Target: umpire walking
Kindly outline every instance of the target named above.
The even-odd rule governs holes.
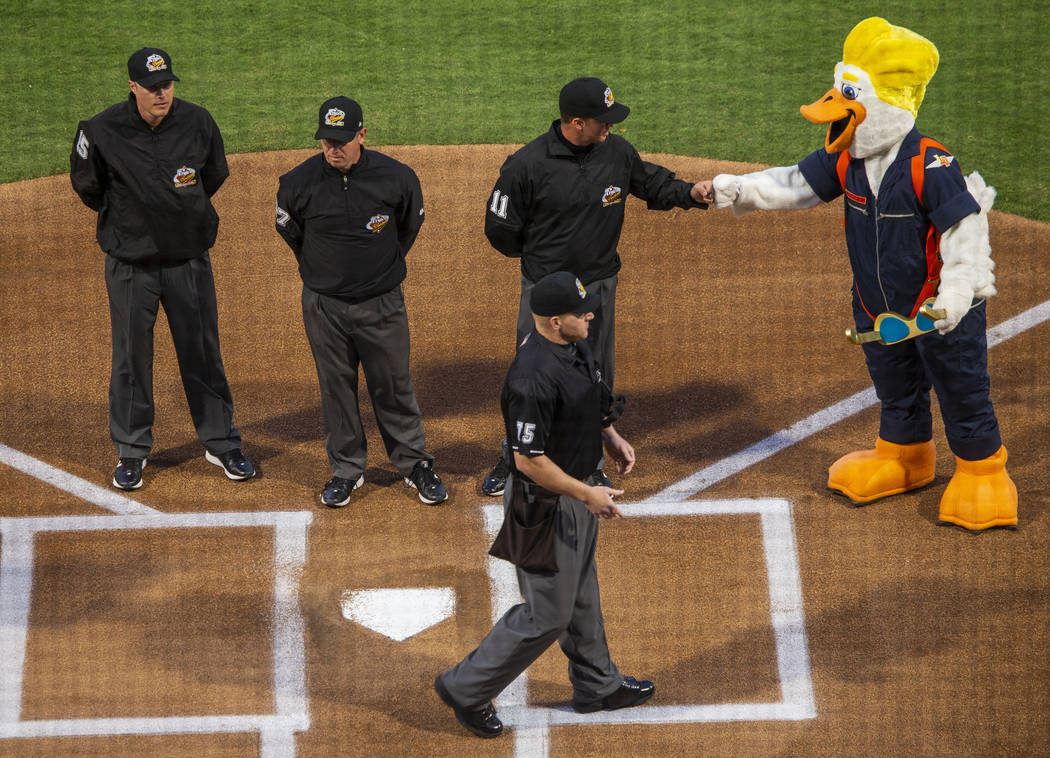
[[[325,101],[320,108],[315,139],[321,140],[321,152],[279,178],[275,228],[295,254],[303,283],[302,298],[303,318],[318,374],[327,435],[326,446],[332,474],[320,497],[329,507],[347,506],[352,492],[363,484],[367,445],[360,417],[358,399],[358,364],[363,367],[372,404],[388,456],[424,504],[435,505],[447,499],[447,491],[432,467],[434,458],[426,452],[422,422],[409,371],[409,329],[401,284],[407,273],[405,259],[425,219],[420,181],[410,167],[364,146],[367,131],[359,103],[342,95]]]
[[[203,107],[173,97],[175,76],[169,54],[157,48],[141,48],[128,59],[129,98],[80,123],[70,159],[72,187],[88,207],[98,212],[97,241],[106,254],[105,271],[112,327],[112,366],[109,397],[109,426],[119,456],[112,485],[129,491],[142,486],[142,471],[153,444],[153,332],[159,305],[164,305],[193,422],[209,462],[222,467],[228,479],[245,480],[255,476],[254,466],[242,455],[240,434],[233,423],[233,402],[220,354],[215,291],[209,251],[216,239],[219,218],[210,200],[229,175],[222,139],[215,121]]]
[[[589,290],[600,298],[588,339],[605,381],[614,386],[615,296],[621,263],[618,248],[628,194],[644,199],[649,209],[704,208],[699,185],[680,180],[668,169],[643,160],[627,140],[610,132],[610,126],[626,119],[631,109],[616,101],[610,88],[600,79],[585,76],[566,83],[559,95],[560,119],[555,119],[548,130],[507,158],[490,196],[485,217],[485,233],[491,245],[504,255],[521,259],[521,291],[516,340],[517,346],[533,327],[528,292],[543,276],[557,271],[574,272]],[[482,493],[493,496],[503,493],[508,470],[506,446],[502,458],[482,482]],[[611,484],[599,468],[595,473],[605,484]]]
[[[609,654],[600,604],[595,557],[599,518],[622,517],[612,498],[624,492],[596,483],[593,475],[604,450],[624,475],[634,467],[634,450],[611,426],[619,412],[611,410],[610,395],[591,356],[587,336],[600,296],[587,292],[573,273],[557,272],[541,278],[529,294],[535,329],[525,338],[508,372],[500,400],[506,432],[513,454],[510,481],[504,493],[505,518],[535,524],[543,519],[541,502],[549,504],[550,553],[547,570],[527,570],[518,562],[517,578],[524,602],[510,609],[470,655],[434,680],[435,690],[464,727],[480,737],[497,737],[503,729],[491,701],[556,640],[569,660],[569,675],[574,689],[572,708],[582,713],[633,706],[647,701],[654,693],[653,683],[622,676]],[[515,479],[520,477],[523,505],[517,501]]]

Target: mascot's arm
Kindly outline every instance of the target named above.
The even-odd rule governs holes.
[[[739,216],[755,210],[796,210],[814,207],[821,202],[796,165],[772,168],[739,176],[724,174],[717,175],[713,181],[715,208],[732,207],[735,216]]]
[[[996,190],[988,186],[976,171],[966,177],[967,188],[977,201],[981,209],[979,213],[967,216],[943,233],[940,245],[942,265],[938,295],[933,308],[946,310],[946,317],[934,323],[940,333],[945,334],[953,329],[967,312],[974,297],[987,298],[997,294],[989,237],[988,213],[994,202]]]

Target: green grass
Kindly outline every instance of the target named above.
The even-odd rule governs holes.
[[[142,45],[160,46],[173,56],[178,96],[207,106],[221,126],[229,153],[311,146],[317,105],[332,94],[347,94],[362,102],[371,144],[452,144],[525,142],[540,133],[555,116],[559,86],[577,75],[600,75],[632,110],[623,132],[639,149],[774,164],[792,164],[822,143],[824,130],[801,119],[797,106],[814,100],[829,87],[844,37],[855,23],[876,11],[862,3],[779,2],[609,1],[591,6],[564,0],[434,0],[284,3],[243,0],[86,3],[69,0],[0,0],[5,43],[0,49],[3,115],[0,121],[0,182],[65,172],[76,124],[125,96],[127,55]],[[1050,85],[1041,0],[892,1],[881,3],[876,12],[935,41],[942,59],[918,118],[919,128],[953,149],[965,170],[978,169],[999,191],[998,209],[1050,222],[1046,174],[1050,152],[1041,133],[1050,110]]]

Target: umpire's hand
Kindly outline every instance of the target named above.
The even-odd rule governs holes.
[[[621,518],[624,516],[613,501],[613,497],[622,495],[625,491],[602,486],[591,486],[584,503],[593,514],[600,519]]]

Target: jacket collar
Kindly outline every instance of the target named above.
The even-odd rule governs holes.
[[[362,147],[362,151],[357,162],[352,165],[346,175],[351,177],[369,164],[369,151]],[[345,175],[342,172],[330,165],[324,157],[323,153],[319,152],[317,156],[320,160],[323,174],[327,176],[331,175],[335,177],[341,177]]]
[[[131,123],[148,131],[155,131],[141,116],[138,110],[137,103],[133,93],[129,92],[126,104],[128,117]],[[161,121],[156,128],[158,130],[166,128],[168,124],[176,120],[176,114],[178,106],[181,101],[177,98],[173,98],[171,107],[167,115]]]
[[[569,367],[587,364],[579,342],[562,345],[549,340],[534,328],[522,343],[529,341],[535,341],[540,347],[556,357],[558,361]]]
[[[574,158],[572,159],[581,160],[591,155],[596,151],[602,148],[604,143],[598,143],[592,146],[591,150],[582,152],[575,152],[569,145],[560,130],[561,119],[555,119],[552,123],[551,127],[547,134],[548,150],[548,155],[552,156]]]

